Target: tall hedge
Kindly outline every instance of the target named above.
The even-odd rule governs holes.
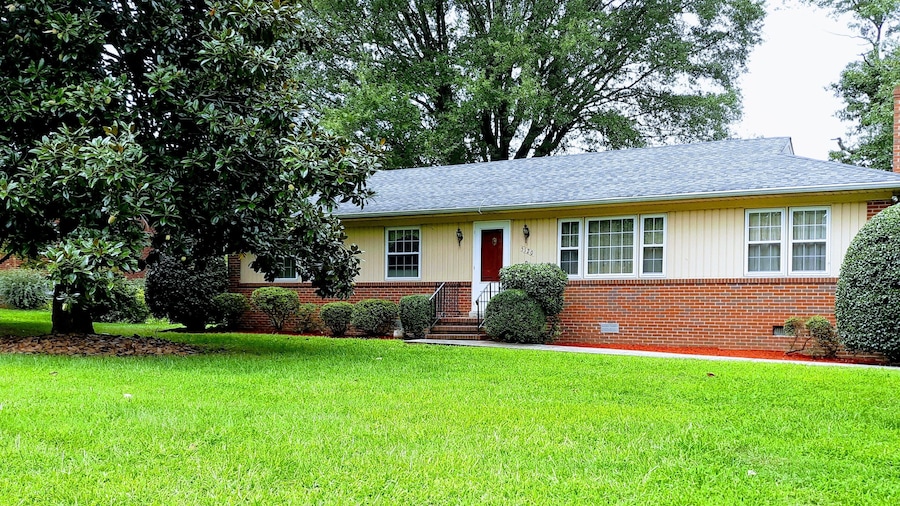
[[[160,253],[154,253],[148,266],[145,285],[145,299],[153,316],[167,318],[173,322],[181,324],[191,331],[203,330],[207,324],[212,322],[218,317],[213,298],[227,290],[227,267],[223,257],[211,257],[192,259],[170,256]]]
[[[537,264],[515,264],[501,269],[500,278],[504,289],[515,289],[522,290],[537,301],[547,316],[555,316],[562,312],[564,303],[564,293],[568,280],[568,276],[559,266],[549,263],[539,263]]]
[[[844,347],[850,351],[882,353],[894,362],[900,362],[900,206],[896,205],[884,210],[865,224],[850,244],[845,256],[837,284],[835,309],[839,338]]]

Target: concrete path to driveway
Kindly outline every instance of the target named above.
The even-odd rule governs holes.
[[[481,340],[412,339],[406,343],[475,347],[515,349],[610,355],[663,358],[693,359],[717,361],[738,361],[772,363],[805,365],[810,366],[830,366],[864,368],[878,368],[897,369],[897,368],[875,365],[817,361],[786,360],[704,355],[683,354],[606,348],[593,348],[570,346],[505,343]]]

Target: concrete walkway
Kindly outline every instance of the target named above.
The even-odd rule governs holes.
[[[506,343],[482,340],[453,340],[431,339],[415,339],[406,341],[407,343],[441,345],[515,349],[610,355],[663,358],[693,359],[717,361],[734,361],[791,364],[814,366],[828,366],[866,368],[882,368],[900,370],[897,368],[875,365],[834,362],[767,359],[726,356],[682,354],[633,350],[626,350],[607,348],[593,348],[570,346]]]

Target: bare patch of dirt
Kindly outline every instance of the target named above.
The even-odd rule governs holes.
[[[171,355],[184,356],[204,353],[204,349],[196,346],[159,339],[137,336],[129,337],[105,334],[49,334],[38,336],[0,336],[0,353],[44,354],[96,356],[152,356]]]

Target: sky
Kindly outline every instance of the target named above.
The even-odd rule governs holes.
[[[858,59],[866,48],[866,42],[854,38],[845,18],[839,21],[829,17],[826,11],[792,2],[786,6],[780,1],[770,2],[763,32],[763,41],[751,54],[747,72],[740,81],[743,98],[744,119],[732,128],[739,138],[788,136],[792,138],[794,152],[801,156],[825,160],[829,151],[837,149],[836,137],[847,139],[846,132],[851,125],[838,120],[834,114],[842,108],[842,103],[827,86],[839,80],[841,70],[850,62]]]

